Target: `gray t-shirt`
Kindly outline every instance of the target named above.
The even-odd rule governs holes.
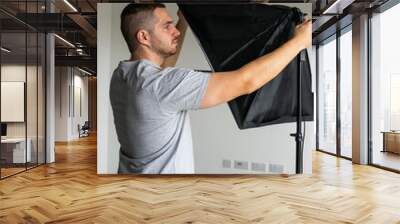
[[[110,97],[116,131],[121,147],[118,173],[143,173],[147,174],[172,173],[194,173],[193,149],[190,125],[187,110],[200,108],[200,101],[206,90],[209,77],[209,73],[197,72],[189,69],[172,67],[162,68],[148,60],[139,60],[137,61],[121,61],[112,76],[110,87]]]

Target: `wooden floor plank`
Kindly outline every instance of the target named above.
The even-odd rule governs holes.
[[[96,174],[96,140],[93,136],[76,141],[56,144],[56,163],[42,166],[0,181],[0,223],[386,223],[400,223],[400,175],[373,167],[353,164],[349,161],[318,152],[313,152],[313,174],[288,176],[244,175],[224,175],[140,176],[102,176]]]

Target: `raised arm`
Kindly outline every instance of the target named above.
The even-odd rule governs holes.
[[[255,60],[234,71],[211,73],[206,92],[201,101],[200,108],[206,108],[211,107],[231,100],[239,96],[246,94],[250,94],[264,85],[278,75],[299,52],[311,45],[311,20],[308,20],[297,26],[294,37],[274,51]]]

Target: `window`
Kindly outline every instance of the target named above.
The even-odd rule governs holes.
[[[317,125],[319,129],[319,137],[318,142],[320,150],[332,153],[336,153],[336,84],[336,39],[332,37],[332,40],[324,44],[319,46],[318,51],[318,57],[319,69],[318,73],[319,77],[318,85],[319,92],[318,97],[318,101],[319,105],[318,110],[319,121]]]
[[[351,25],[348,29],[348,31],[343,31],[343,33],[340,37],[340,122],[341,122],[340,126],[341,142],[340,151],[342,156],[350,158],[352,157],[352,38]]]
[[[399,4],[379,14],[375,14],[371,19],[371,41],[372,39],[371,48],[371,103],[371,118],[372,162],[373,164],[393,169],[400,170],[400,77],[400,66],[398,54],[400,51],[400,45],[398,41],[400,38],[400,32],[392,27],[397,27],[400,20],[400,4]]]

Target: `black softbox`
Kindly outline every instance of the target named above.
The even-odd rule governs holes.
[[[299,9],[285,6],[258,4],[179,4],[179,7],[196,37],[210,65],[215,72],[229,71],[237,69],[251,61],[276,49],[292,37],[296,25],[302,21],[303,15]],[[239,97],[229,102],[229,106],[239,128],[243,129],[288,122],[295,122],[297,114],[297,79],[299,59],[295,58],[279,75],[254,93]],[[302,75],[302,120],[309,121],[313,120],[313,94],[311,90],[311,72],[308,57],[306,53],[305,63],[301,63]]]

